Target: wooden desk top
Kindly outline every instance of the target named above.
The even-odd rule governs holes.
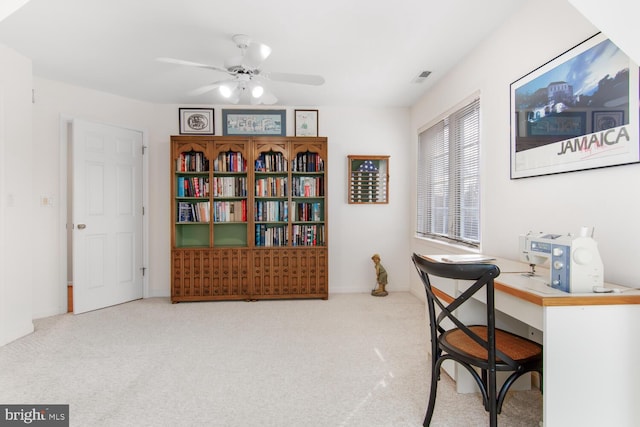
[[[545,281],[548,277],[548,269],[539,268],[535,277],[530,277],[523,274],[529,268],[528,264],[506,259],[496,258],[489,262],[498,265],[502,273],[495,280],[495,289],[505,293],[540,306],[573,306],[596,305],[619,305],[640,304],[640,290],[606,283],[603,286],[617,291],[609,293],[567,293],[550,287]],[[431,261],[440,262],[448,257],[447,255],[421,255]]]
[[[495,289],[517,297],[540,306],[573,306],[596,305],[613,305],[640,304],[640,291],[630,288],[605,284],[605,287],[621,290],[620,292],[604,293],[567,293],[553,288],[534,278],[526,277],[519,273],[507,273],[496,278],[495,283]]]

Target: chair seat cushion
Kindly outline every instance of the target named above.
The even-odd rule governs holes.
[[[542,346],[525,338],[510,333],[496,328],[496,348],[511,358],[515,361],[521,361],[539,357],[542,355]],[[445,332],[440,338],[444,347],[448,347],[452,349],[477,359],[487,361],[489,352],[467,335],[461,330],[456,328]],[[485,340],[487,339],[487,326],[477,325],[469,327],[473,332]],[[501,361],[497,356],[496,361]]]

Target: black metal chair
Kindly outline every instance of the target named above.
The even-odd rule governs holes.
[[[426,292],[431,336],[431,358],[432,366],[430,396],[427,410],[423,425],[428,426],[433,415],[441,365],[446,360],[452,360],[466,368],[479,386],[485,409],[490,414],[490,427],[497,426],[497,419],[507,392],[516,379],[528,372],[539,372],[542,385],[542,346],[525,338],[495,328],[494,280],[500,273],[499,267],[492,264],[472,264],[437,262],[414,253],[412,259],[421,278]],[[486,288],[486,323],[477,325],[467,325],[457,318],[455,312],[477,292]],[[469,288],[456,297],[450,299],[446,305],[435,294],[429,276],[435,276],[453,279],[476,281]],[[512,371],[498,391],[496,371]],[[451,329],[446,329],[443,324],[447,320],[456,325]],[[440,312],[436,312],[436,305]]]

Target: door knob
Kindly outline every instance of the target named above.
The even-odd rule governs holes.
[[[84,229],[86,228],[86,224],[78,224],[77,227],[79,229]]]

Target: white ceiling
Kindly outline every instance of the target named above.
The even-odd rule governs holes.
[[[254,40],[269,45],[273,51],[261,68],[266,71],[322,75],[327,82],[321,86],[271,82],[270,87],[278,99],[277,105],[310,106],[365,106],[388,107],[409,106],[527,0],[396,0],[392,2],[365,0],[325,0],[309,2],[298,0],[233,0],[31,0],[0,23],[0,42],[31,59],[36,76],[155,103],[190,104],[218,104],[212,93],[196,96],[187,95],[194,89],[227,77],[221,72],[157,62],[156,57],[169,57],[222,66],[225,59],[239,53],[230,36],[240,33],[250,35]],[[433,72],[422,84],[412,82],[423,69]]]

